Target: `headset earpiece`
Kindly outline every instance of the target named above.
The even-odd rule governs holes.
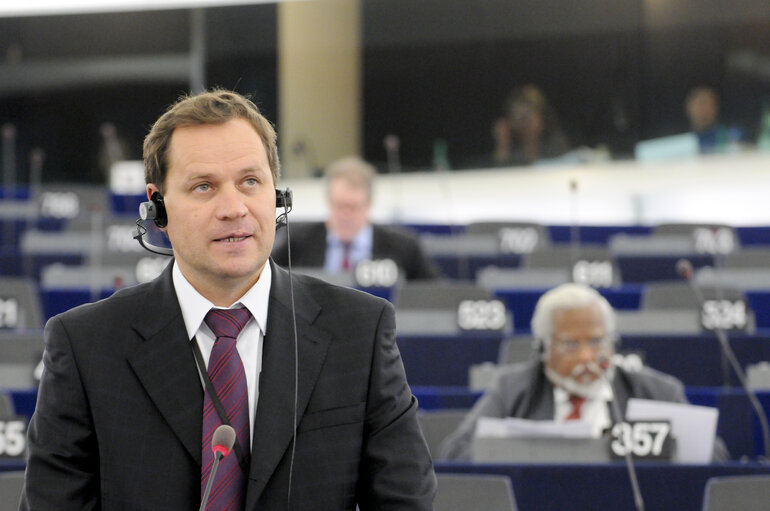
[[[153,220],[156,225],[161,228],[167,226],[167,218],[163,196],[157,191],[150,196],[150,201],[141,203],[139,207],[139,212],[141,220]],[[276,207],[283,209],[291,209],[292,205],[292,195],[291,190],[287,189],[284,190],[276,189]]]
[[[291,209],[292,207],[292,194],[291,190],[287,188],[283,190],[280,189],[276,189],[276,207],[284,209],[286,208]]]
[[[139,207],[139,215],[142,220],[153,220],[156,225],[161,228],[165,227],[167,224],[167,218],[163,196],[160,192],[156,191],[150,196],[150,201],[141,203]]]

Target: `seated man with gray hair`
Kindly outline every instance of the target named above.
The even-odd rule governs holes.
[[[471,440],[479,417],[513,417],[534,420],[549,420],[558,421],[579,420],[588,421],[595,436],[599,437],[611,426],[613,419],[610,404],[613,392],[620,410],[624,411],[630,398],[686,403],[683,384],[676,378],[646,367],[633,372],[611,364],[617,338],[615,314],[608,302],[594,289],[584,285],[571,283],[561,285],[545,293],[537,303],[531,324],[540,355],[528,362],[511,365],[501,369],[494,383],[477,402],[455,432],[448,436],[442,445],[440,457],[446,459],[471,459]],[[717,442],[715,458],[726,458],[726,450],[721,442]]]

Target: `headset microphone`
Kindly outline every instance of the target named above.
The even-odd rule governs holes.
[[[285,210],[276,218],[276,228],[280,228],[286,226],[288,232],[288,213],[292,210],[293,202],[293,194],[290,188],[283,189],[285,190],[276,189],[276,208]]]
[[[141,219],[145,221],[149,220],[153,220],[156,225],[161,228],[165,227],[167,224],[167,217],[164,200],[162,194],[158,191],[156,191],[151,194],[150,201],[142,202],[139,206],[139,215]]]
[[[298,380],[299,376],[298,359],[298,336],[292,271],[291,260],[291,239],[288,215],[292,208],[292,191],[287,187],[282,193],[283,198],[282,205],[284,212],[277,218],[277,226],[285,225],[286,229],[287,247],[287,253],[288,257],[287,268],[289,281],[293,334],[294,356],[295,371],[294,376],[293,430],[291,453],[289,467],[289,477],[287,495],[287,509],[291,509],[291,494],[296,447],[298,394]],[[276,190],[277,195],[280,190]]]
[[[136,228],[134,232],[133,238],[137,240],[144,249],[155,254],[167,256],[173,256],[174,254],[173,250],[169,248],[154,245],[145,239],[147,233],[147,229],[143,224],[143,219],[141,217],[136,220]],[[148,204],[147,202],[140,204],[140,211],[144,205]]]

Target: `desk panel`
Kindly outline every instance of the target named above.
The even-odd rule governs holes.
[[[603,465],[566,465],[478,464],[459,462],[435,462],[435,470],[440,473],[463,473],[507,475],[511,480],[519,511],[610,510],[635,510],[628,474],[624,463],[611,463]],[[674,465],[647,462],[637,464],[636,469],[646,511],[701,511],[704,490],[707,479],[718,476],[770,474],[770,465],[729,463],[716,465]]]
[[[711,334],[688,336],[624,336],[619,349],[642,353],[646,365],[679,378],[687,386],[721,386],[726,380],[734,386],[739,384],[731,371],[726,378],[722,369],[722,353],[716,336]],[[730,336],[730,343],[742,367],[765,360],[770,360],[770,337],[763,335],[755,335],[736,334]]]
[[[404,364],[409,385],[468,386],[468,369],[470,365],[497,361],[501,336],[485,334],[452,337],[442,336],[399,336],[397,342]]]

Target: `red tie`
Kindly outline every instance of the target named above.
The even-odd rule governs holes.
[[[236,340],[241,330],[249,320],[251,315],[247,308],[241,309],[211,309],[204,320],[216,337],[208,365],[208,371],[211,382],[231,424],[236,432],[236,437],[246,458],[246,466],[248,466],[250,446],[249,439],[250,435],[248,401],[248,393],[243,364],[236,348]],[[205,511],[243,510],[245,501],[246,476],[240,466],[236,455],[233,453],[223,459],[218,468]],[[201,496],[203,494],[213,462],[211,441],[214,430],[222,423],[216,411],[208,390],[204,395],[202,445]]]
[[[566,421],[581,419],[581,408],[586,398],[572,394],[569,396],[569,400],[572,406],[572,410],[569,415],[565,419]]]
[[[343,243],[343,253],[342,270],[346,271],[350,270],[350,255],[351,243]]]

